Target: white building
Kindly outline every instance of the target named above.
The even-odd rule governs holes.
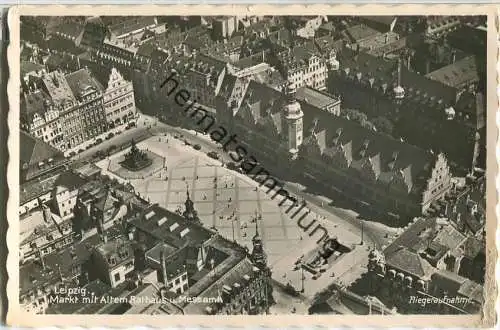
[[[104,93],[104,108],[108,125],[112,126],[119,125],[126,123],[133,119],[135,117],[136,111],[134,93],[133,85],[131,81],[126,81],[120,73],[114,68],[113,68],[110,75],[107,87]]]

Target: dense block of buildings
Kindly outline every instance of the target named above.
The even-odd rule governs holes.
[[[133,88],[132,84],[124,79],[117,70],[112,70],[110,74],[106,79],[106,89],[89,69],[85,68],[66,74],[59,70],[48,73],[44,72],[23,77],[23,94],[21,98],[21,126],[23,130],[36,137],[63,151],[69,150],[106,132],[109,127],[126,123],[135,117],[135,105]]]
[[[479,267],[484,269],[484,265],[479,258],[475,260],[476,264],[471,266],[468,262],[472,244],[476,246],[475,250],[480,250],[484,246],[479,239],[472,241],[457,229],[453,223],[444,218],[419,218],[403,233],[381,252],[375,251],[370,252],[368,280],[372,294],[378,297],[389,307],[395,306],[400,311],[407,313],[427,313],[433,310],[439,310],[443,313],[454,314],[478,313],[483,303],[483,287],[473,279],[467,278],[468,274],[461,271],[462,267],[469,269]],[[441,299],[437,303],[429,304],[419,304],[415,299],[420,298],[436,298]]]
[[[323,187],[331,192],[342,191],[342,196],[348,196],[365,206],[376,205],[381,209],[394,215],[400,214],[419,215],[435,201],[443,198],[452,187],[448,161],[444,154],[429,152],[388,136],[363,127],[356,123],[336,116],[318,105],[313,99],[296,98],[294,86],[291,82],[285,93],[277,91],[268,86],[251,81],[246,89],[227,111],[226,115],[217,117],[233,125],[234,132],[242,136],[243,144],[248,148],[248,152],[271,169],[283,169],[283,160],[297,159],[286,163],[317,187]]]
[[[81,243],[70,243],[64,251],[47,252],[32,260],[27,260],[21,268],[21,301],[25,309],[32,312],[42,313],[49,309],[58,313],[85,313],[86,307],[81,302],[70,307],[64,303],[64,297],[57,290],[65,281],[72,280],[81,287],[90,288],[101,282],[99,297],[107,297],[93,307],[104,310],[118,310],[122,313],[138,313],[140,309],[152,314],[174,314],[178,313],[193,314],[255,314],[267,312],[272,300],[272,291],[269,280],[270,276],[262,241],[257,231],[252,241],[254,248],[250,251],[225,239],[216,233],[201,226],[196,218],[195,205],[187,195],[184,216],[144,202],[128,202],[132,207],[124,216],[109,227],[102,226],[103,221],[97,221],[97,232],[87,231],[90,235]],[[92,190],[90,182],[84,186],[85,193],[80,193],[79,202],[94,205],[103,204],[103,198],[96,195],[91,199],[92,191],[100,190],[95,184]],[[122,196],[126,192],[114,188],[115,208],[122,209],[118,204],[124,205]],[[180,300],[176,304],[172,299],[182,294],[197,299],[196,301]],[[116,302],[112,297],[122,297],[121,302]],[[105,214],[115,214],[104,209]],[[136,300],[139,295],[144,301]]]
[[[476,143],[475,134],[480,131],[480,121],[485,110],[481,92],[474,89],[474,93],[469,95],[450,85],[453,74],[436,74],[435,80],[409,70],[398,61],[375,57],[366,53],[344,49],[339,54],[340,69],[330,73],[328,81],[328,91],[342,95],[343,107],[362,110],[369,118],[384,116],[393,122],[395,128],[393,135],[419,147],[445,153],[458,167],[469,169],[472,162],[472,152]],[[437,80],[444,79],[444,75],[448,76],[449,82],[445,84]],[[471,79],[466,79],[473,85],[474,78],[471,72]]]

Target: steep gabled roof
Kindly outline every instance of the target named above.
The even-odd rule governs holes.
[[[36,171],[35,166],[37,167],[41,162],[48,164],[51,158],[51,162],[55,165],[65,158],[62,152],[39,139],[33,137],[22,131],[20,133],[20,147],[20,161],[21,173],[26,173],[26,179],[28,180]]]
[[[409,250],[403,247],[396,251],[392,254],[388,256],[386,254],[386,264],[390,267],[392,267],[407,273],[411,274],[420,278],[428,278],[436,271],[432,265],[416,253]]]
[[[91,74],[89,70],[85,69],[81,69],[77,71],[66,75],[66,79],[71,90],[76,98],[79,98],[86,94],[90,89],[97,91],[103,91],[103,87]]]

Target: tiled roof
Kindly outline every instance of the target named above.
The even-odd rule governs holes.
[[[49,192],[54,188],[54,184],[57,179],[58,173],[46,179],[38,181],[39,180],[34,180],[20,185],[20,205],[24,205],[23,204],[41,196],[42,195]]]
[[[27,74],[31,72],[41,71],[42,70],[46,68],[44,66],[40,64],[27,61],[21,61],[20,67],[21,73],[21,77],[23,77]]]
[[[53,102],[57,105],[64,105],[69,102],[71,103],[75,102],[75,98],[70,87],[69,82],[65,76],[61,72],[57,71],[53,71],[43,76],[43,82]]]
[[[196,224],[188,222],[185,218],[177,214],[164,209],[156,205],[144,211],[144,216],[131,222],[133,226],[137,227],[140,230],[148,233],[160,241],[168,242],[168,244],[178,248],[182,247],[187,241],[191,244],[200,244],[210,238],[213,234],[212,232],[205,228]],[[185,236],[181,237],[180,232],[189,227],[189,231]],[[163,218],[166,218],[166,221],[159,226],[157,222]],[[148,220],[146,217],[147,214],[153,214]],[[175,222],[179,226],[173,226]]]
[[[52,33],[57,33],[69,36],[71,38],[75,39],[77,38],[83,33],[84,27],[82,24],[68,22],[63,24],[59,25],[52,30]]]
[[[326,36],[322,37],[313,39],[315,43],[317,48],[319,49],[321,53],[326,54],[331,50],[333,50],[337,52],[337,53],[341,51],[344,47],[344,43],[343,40],[336,40],[331,36]]]
[[[111,192],[109,188],[108,189],[104,189],[98,198],[94,205],[96,208],[103,212],[110,210],[115,208],[115,204],[117,201],[117,199],[113,197]]]
[[[458,289],[458,293],[462,296],[471,298],[474,301],[481,304],[484,302],[484,291],[483,286],[473,281],[467,279],[460,287],[459,291]]]
[[[24,294],[34,289],[39,288],[52,283],[60,283],[60,273],[63,277],[74,276],[74,266],[81,265],[86,262],[89,258],[92,250],[92,246],[99,242],[99,238],[96,234],[82,242],[76,244],[61,251],[52,253],[45,256],[44,260],[46,268],[44,270],[40,263],[32,261],[24,265],[20,266],[20,293]]]
[[[338,56],[342,72],[350,76],[354,77],[359,74],[362,81],[367,81],[373,78],[373,86],[379,88],[385,84],[390,90],[397,81],[397,61],[376,57],[364,52],[357,53],[345,47]],[[415,72],[409,71],[406,67],[402,66],[401,71],[401,84],[405,91],[405,99],[421,100],[423,102],[427,102],[432,101],[436,103],[441,100],[443,106],[456,104],[457,89],[430,79]]]
[[[22,114],[26,116],[30,123],[34,114],[38,114],[42,119],[46,111],[45,103],[51,104],[50,97],[42,90],[38,90],[28,94],[24,94],[21,99],[21,110]]]
[[[417,218],[409,227],[388,246],[384,250],[384,254],[388,255],[393,253],[401,247],[404,247],[411,250],[416,251],[420,248],[417,247],[423,242],[421,241],[426,241],[428,237],[423,237],[424,232],[429,232],[429,238],[433,238],[437,229],[437,225],[436,218]]]
[[[475,83],[479,81],[479,77],[478,70],[476,63],[476,56],[470,56],[459,60],[454,63],[427,74],[426,77],[440,82],[446,85],[453,87],[459,87],[464,84]]]
[[[395,16],[387,16],[383,15],[385,16],[360,16],[360,18],[365,20],[368,21],[372,21],[377,23],[386,25],[390,26],[394,21],[397,17]]]
[[[92,89],[96,91],[102,91],[103,87],[98,81],[91,76],[90,72],[86,69],[81,69],[77,71],[66,75],[66,79],[74,95],[78,98],[80,98]]]
[[[409,250],[405,248],[400,248],[390,255],[386,257],[386,264],[390,267],[392,267],[407,273],[411,274],[420,278],[427,278],[431,276],[435,271],[434,267],[416,253]]]
[[[485,242],[474,237],[468,237],[466,241],[459,248],[463,251],[463,255],[468,258],[473,259],[480,253],[485,253]]]
[[[344,31],[346,35],[350,40],[352,42],[357,42],[366,38],[371,37],[375,35],[381,33],[365,25],[360,24],[360,25],[353,26],[348,28]]]
[[[308,103],[317,108],[322,109],[334,103],[339,102],[339,100],[334,98],[326,93],[318,91],[309,87],[305,86],[305,87],[298,88],[296,94],[298,100]]]
[[[364,165],[363,161],[369,158],[377,180],[378,184],[389,184],[395,174],[401,175],[409,192],[419,192],[425,187],[426,180],[435,160],[435,156],[431,153],[416,147],[363,127],[355,122],[342,118],[323,115],[318,122],[316,133],[326,129],[326,147],[331,155],[341,152],[338,148],[342,146],[344,155],[352,161],[351,166],[357,168]],[[304,128],[312,127],[311,123],[304,115]],[[304,140],[304,145],[315,144],[313,139]],[[348,144],[350,150],[344,149]],[[306,139],[309,135],[305,134]]]
[[[33,167],[37,166],[43,161],[46,165],[49,159],[53,159],[51,163],[55,166],[60,164],[65,158],[63,154],[60,151],[39,139],[33,137],[22,131],[20,133],[20,144],[23,148],[20,148],[20,160],[21,174],[25,171],[26,179],[28,179],[37,172]]]
[[[116,35],[116,36],[120,36],[140,29],[149,26],[156,24],[156,16],[138,16],[136,17],[131,17],[125,21],[120,22],[110,26],[109,27],[110,32]]]
[[[443,290],[448,292],[448,294],[453,294],[458,292],[461,286],[467,279],[453,272],[444,270],[439,270],[434,274],[433,274],[431,278],[434,285],[438,287]]]
[[[237,283],[243,288],[246,284],[246,279],[244,279],[245,274],[252,277],[254,273],[254,265],[246,258],[245,258],[229,269],[214,283],[213,283],[198,296],[203,297],[213,297],[215,298],[222,295],[223,286],[227,286],[234,290],[234,284]],[[204,314],[206,313],[205,309],[213,304],[210,303],[197,303],[188,305],[184,308],[185,314]]]
[[[134,253],[133,255],[132,245],[131,241],[124,239],[119,237],[98,245],[96,249],[107,261],[110,266],[114,267],[126,261],[133,259]]]
[[[69,170],[65,171],[58,175],[56,181],[54,182],[54,186],[57,187],[61,187],[69,190],[70,191],[77,189],[83,185],[87,181],[83,179],[80,176],[73,172]]]

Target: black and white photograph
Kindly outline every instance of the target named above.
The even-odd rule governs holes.
[[[14,134],[19,134],[19,212],[8,219],[17,223],[18,250],[11,251],[18,261],[19,315],[205,315],[308,315],[313,318],[328,315],[457,315],[480,318],[485,304],[487,277],[487,188],[495,179],[487,169],[487,153],[494,152],[496,142],[487,145],[487,99],[496,89],[487,89],[488,15],[451,16],[405,15],[364,16],[314,15],[173,15],[166,10],[154,16],[116,15],[96,11],[97,16],[20,15],[18,76],[19,120]],[[495,201],[490,206],[493,223]]]

